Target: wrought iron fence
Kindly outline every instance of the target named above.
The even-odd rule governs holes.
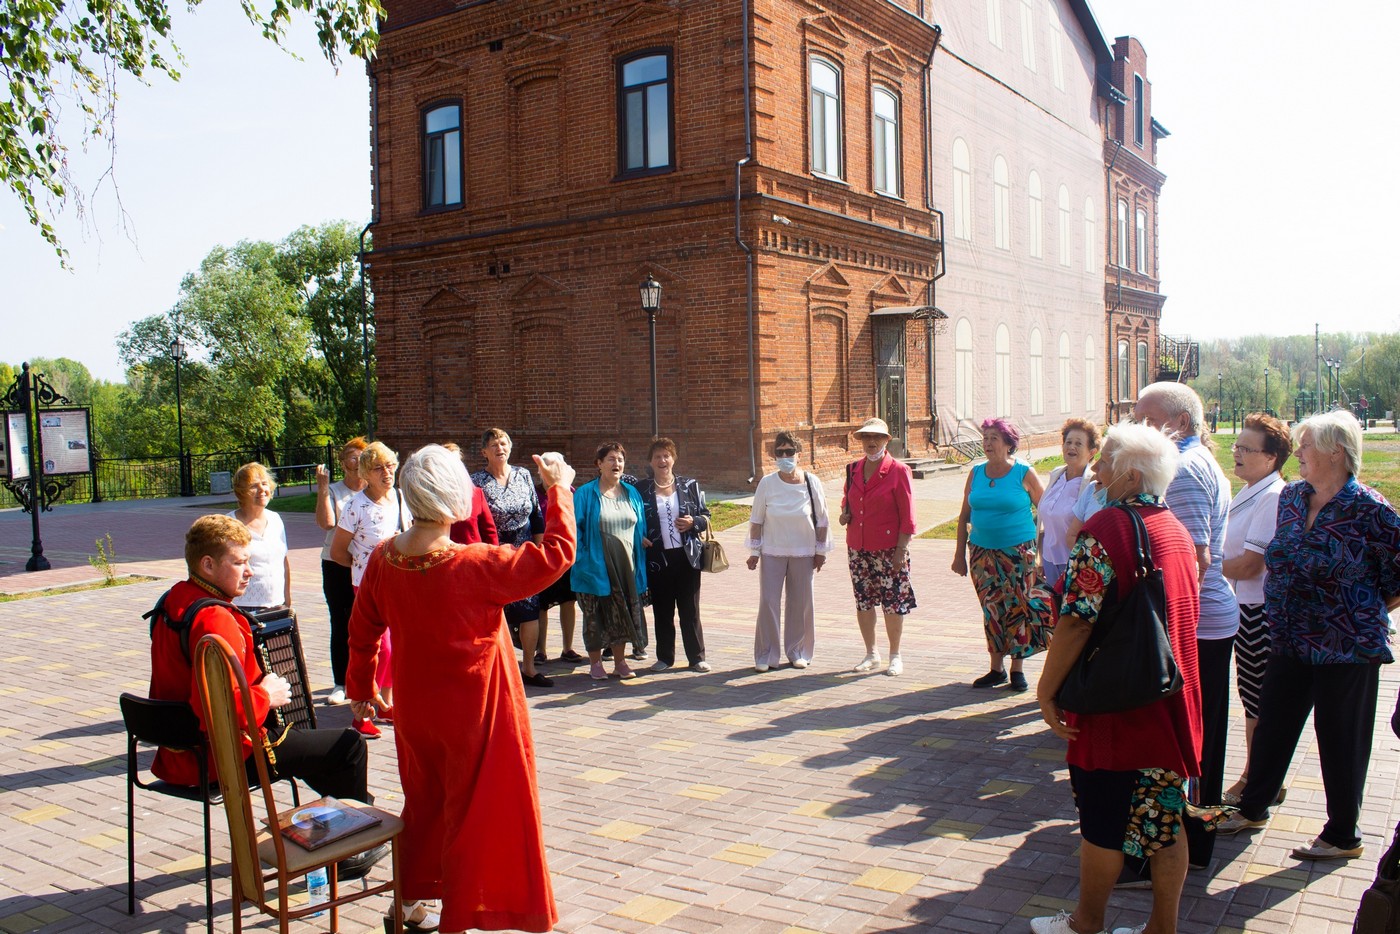
[[[130,499],[176,497],[180,495],[180,459],[176,456],[156,458],[94,458],[94,474],[76,476],[73,483],[55,500],[56,504],[80,503]],[[270,468],[283,488],[305,483],[314,490],[315,466],[326,463],[335,478],[341,469],[331,444],[216,452],[187,453],[186,459],[193,492],[197,495],[211,494],[211,474],[226,472],[231,476],[243,464],[257,460]],[[11,508],[19,505],[9,490],[0,486],[0,508]]]

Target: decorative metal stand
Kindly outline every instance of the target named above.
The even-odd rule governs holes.
[[[52,505],[73,482],[72,476],[45,476],[41,469],[43,464],[39,426],[40,410],[57,404],[72,405],[71,400],[61,394],[40,374],[32,372],[27,362],[22,365],[21,372],[3,398],[3,407],[9,413],[24,413],[28,451],[28,477],[16,480],[0,478],[20,503],[23,510],[30,513],[32,529],[31,557],[26,564],[26,571],[48,570],[51,565],[44,555],[40,531],[40,511],[52,511]],[[11,452],[12,457],[19,452]]]

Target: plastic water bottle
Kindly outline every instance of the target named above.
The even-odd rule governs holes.
[[[328,873],[326,867],[320,867],[307,874],[306,879],[308,899],[308,904],[313,906],[328,901],[330,897],[330,891]],[[314,913],[309,917],[319,917],[325,913],[323,911]]]

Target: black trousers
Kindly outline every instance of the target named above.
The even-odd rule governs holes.
[[[322,560],[323,591],[330,616],[330,653],[334,685],[344,686],[349,657],[348,640],[348,626],[354,603],[354,589],[351,583],[351,569],[330,561]]]
[[[363,737],[351,729],[322,729],[308,730],[292,729],[275,749],[274,779],[295,778],[304,782],[321,796],[330,796],[372,804],[374,799],[367,790],[367,746]],[[255,764],[251,755],[248,760],[249,780],[255,785],[258,780]],[[277,731],[269,727],[270,734],[275,738]],[[273,723],[273,718],[269,717],[268,724]]]
[[[1367,663],[1314,665],[1289,656],[1270,655],[1261,688],[1260,711],[1252,748],[1249,775],[1239,809],[1249,819],[1262,819],[1281,788],[1310,712],[1313,717],[1329,818],[1319,837],[1332,846],[1348,849],[1361,845],[1358,825],[1371,749],[1378,693],[1379,665]]]
[[[699,595],[702,572],[690,566],[683,548],[664,549],[661,565],[649,564],[648,571],[656,639],[656,654],[658,660],[669,665],[675,665],[675,615],[679,611],[681,634],[685,652],[689,665],[706,659],[702,629],[699,617]]]
[[[1199,679],[1202,705],[1202,735],[1201,774],[1196,787],[1195,803],[1202,805],[1215,805],[1221,802],[1229,725],[1228,715],[1230,703],[1229,686],[1234,637],[1222,639],[1197,639]],[[1206,866],[1212,858],[1216,834],[1207,830],[1202,822],[1188,818],[1183,823],[1186,830],[1191,866]]]

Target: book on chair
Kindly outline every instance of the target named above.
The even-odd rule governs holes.
[[[278,822],[279,829],[283,836],[307,850],[312,851],[381,823],[381,818],[372,812],[345,804],[333,797],[327,796],[293,809],[281,815]]]

